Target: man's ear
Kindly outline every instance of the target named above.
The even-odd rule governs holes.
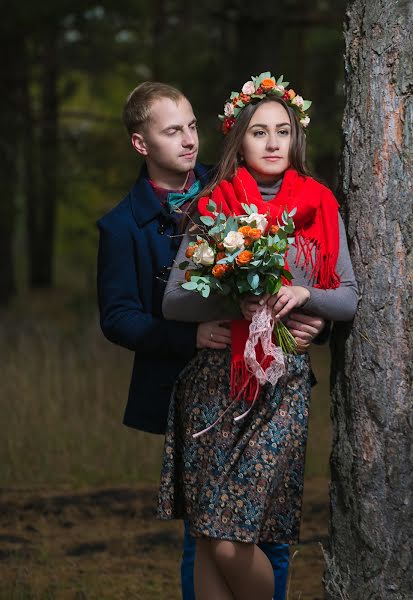
[[[148,152],[144,137],[140,134],[136,132],[132,134],[131,141],[133,146],[138,153],[146,157],[148,154]]]

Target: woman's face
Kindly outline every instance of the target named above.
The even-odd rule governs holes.
[[[243,139],[240,152],[250,173],[260,183],[270,183],[279,179],[290,165],[289,158],[289,151],[291,139],[291,127],[289,115],[285,108],[279,102],[263,102],[257,109],[251,119]]]

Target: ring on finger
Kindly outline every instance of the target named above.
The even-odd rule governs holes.
[[[213,333],[211,330],[210,337],[211,341],[213,338]]]

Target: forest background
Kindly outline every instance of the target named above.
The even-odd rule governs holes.
[[[66,580],[57,557],[69,550],[51,546],[49,524],[37,525],[41,540],[38,544],[13,530],[26,527],[27,495],[39,497],[40,515],[51,514],[50,498],[91,487],[156,486],[162,445],[161,438],[128,430],[121,426],[131,366],[131,353],[106,343],[99,329],[96,301],[96,256],[98,237],[95,220],[121,200],[136,179],[140,164],[121,122],[121,111],[128,92],[145,79],[160,80],[176,86],[189,96],[198,119],[202,162],[214,163],[222,140],[217,116],[231,90],[238,90],[251,75],[267,70],[278,76],[283,74],[298,93],[313,101],[308,137],[310,169],[336,192],[344,98],[343,81],[343,24],[346,4],[341,0],[282,0],[276,3],[257,0],[252,4],[238,0],[212,0],[203,3],[186,0],[121,0],[96,3],[77,0],[35,3],[2,1],[0,40],[2,55],[0,110],[1,197],[0,206],[0,394],[2,429],[0,444],[0,479],[4,506],[15,506],[3,526],[4,557],[9,575],[4,598],[95,598],[91,582],[84,588],[85,575],[69,568]],[[325,520],[313,528],[313,541],[325,537],[330,430],[328,384],[329,355],[325,347],[314,354],[316,373],[320,381],[315,397],[306,470],[308,491]],[[171,581],[151,579],[146,566],[142,571],[143,586],[136,597],[151,598],[151,589],[161,594]],[[319,589],[322,567],[319,561],[316,584],[301,587],[303,600],[317,598],[309,589]],[[141,495],[133,493],[124,502],[133,504]],[[170,576],[177,587],[176,562]],[[119,590],[108,598],[123,598]],[[100,588],[96,597],[106,597]]]

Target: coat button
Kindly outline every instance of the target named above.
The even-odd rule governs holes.
[[[169,268],[165,266],[164,266],[159,270],[158,275],[159,276],[163,277],[169,274]]]
[[[163,224],[161,224],[158,228],[158,232],[160,235],[164,235],[166,228],[167,227]]]

